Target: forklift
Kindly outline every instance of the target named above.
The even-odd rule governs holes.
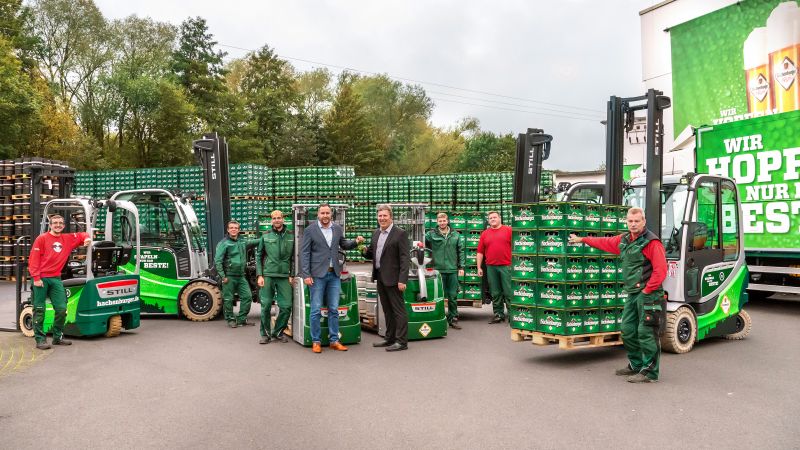
[[[408,283],[403,295],[408,316],[408,340],[419,340],[446,337],[448,328],[446,317],[444,292],[440,273],[427,265],[432,261],[430,250],[424,246],[425,226],[425,214],[426,204],[414,203],[389,203],[393,216],[393,223],[406,231],[409,241],[410,262]],[[386,326],[385,317],[379,300],[377,307],[378,335],[385,336]]]
[[[162,189],[138,189],[114,192],[110,198],[116,201],[123,200],[131,202],[137,206],[141,214],[142,230],[141,277],[141,302],[142,312],[182,316],[192,321],[207,321],[215,318],[222,310],[222,297],[220,281],[214,267],[215,245],[226,236],[226,220],[231,217],[229,178],[228,149],[226,140],[211,132],[192,143],[196,161],[203,168],[204,184],[203,198],[205,203],[208,249],[203,241],[204,236],[197,216],[190,202],[196,194]],[[248,264],[247,275],[254,303],[258,301],[258,288],[255,283],[255,264]],[[124,267],[129,272],[133,270],[133,262]]]
[[[712,337],[721,337],[732,340],[744,339],[749,333],[752,325],[751,317],[743,308],[747,301],[748,268],[745,262],[741,203],[735,182],[727,177],[692,173],[663,177],[663,110],[670,107],[670,98],[651,88],[644,96],[625,98],[613,96],[609,99],[606,141],[606,185],[579,183],[569,188],[562,200],[642,207],[648,228],[658,234],[666,250],[668,273],[663,285],[667,298],[661,338],[662,348],[675,354],[689,352],[697,341]],[[646,176],[632,180],[629,185],[623,185],[623,147],[624,133],[633,129],[634,116],[637,111],[647,111]]]
[[[339,260],[342,265],[340,297],[338,311],[333,312],[328,309],[324,299],[321,311],[321,344],[326,347],[329,343],[328,316],[333,313],[338,314],[339,320],[339,341],[345,345],[361,343],[361,328],[356,277],[346,269],[345,252],[339,251]],[[293,340],[306,347],[310,347],[312,343],[310,332],[310,323],[311,301],[309,289],[299,276],[294,278],[294,282],[292,287],[294,300],[292,308],[291,335]],[[293,204],[292,209],[292,218],[294,238],[294,266],[298,271],[301,266],[300,253],[304,232],[309,225],[317,222],[317,214],[318,204]],[[332,212],[332,221],[345,229],[347,205],[343,204],[330,204]]]
[[[123,329],[128,330],[138,328],[140,321],[139,286],[139,264],[135,263],[132,272],[123,271],[122,267],[133,259],[137,261],[140,250],[138,211],[133,203],[113,200],[97,201],[82,197],[50,200],[40,214],[38,201],[31,203],[32,223],[40,222],[40,229],[43,234],[49,230],[49,217],[57,213],[65,219],[65,233],[86,232],[94,240],[86,252],[81,248],[75,249],[61,274],[67,297],[67,315],[63,334],[70,336],[100,336],[113,337],[119,335]],[[32,288],[27,284],[33,280],[27,277],[28,261],[18,258],[16,281],[17,327],[25,336],[34,337],[33,320]],[[51,304],[47,302],[42,330],[46,333],[52,328],[55,314]],[[16,250],[19,256],[30,252],[31,240],[27,235],[18,239]],[[101,234],[95,227],[100,214],[105,214],[105,228]],[[35,174],[31,188],[35,192],[41,187]],[[69,195],[68,188],[60,192]]]

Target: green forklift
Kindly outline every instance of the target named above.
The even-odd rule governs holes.
[[[339,257],[342,264],[340,297],[338,311],[333,312],[329,310],[323,298],[321,325],[321,344],[326,347],[329,343],[328,316],[332,314],[338,314],[339,320],[339,341],[345,345],[361,343],[361,326],[358,301],[357,282],[355,276],[347,270],[344,252],[340,252]],[[292,288],[294,296],[292,311],[291,333],[293,340],[306,347],[311,347],[310,322],[311,302],[309,289],[300,277],[295,277]],[[294,268],[300,268],[300,251],[304,232],[308,226],[317,220],[317,214],[318,204],[293,204],[292,209],[292,224],[294,236]],[[332,216],[332,221],[345,229],[347,205],[343,204],[331,204]]]
[[[131,202],[109,200],[97,201],[87,198],[53,199],[47,203],[43,211],[40,229],[42,233],[49,231],[48,218],[55,213],[61,215],[65,221],[65,232],[86,232],[95,239],[84,254],[80,247],[74,251],[61,275],[67,296],[67,313],[64,334],[71,336],[118,336],[122,331],[138,328],[140,321],[139,288],[139,264],[135,262],[130,273],[121,268],[137,257],[140,250],[138,211]],[[17,266],[17,283],[18,327],[25,336],[33,337],[33,312],[31,288],[22,282],[26,277],[27,261],[22,261]],[[54,311],[51,304],[47,302],[43,326],[45,334],[51,329],[54,321]],[[21,237],[17,247],[18,252],[30,252],[30,240]],[[105,216],[105,227],[102,233],[95,227],[99,215]]]
[[[426,216],[425,212],[427,205],[419,203],[389,203],[393,213],[393,223],[406,231],[409,241],[410,262],[408,283],[403,295],[408,316],[408,340],[420,340],[438,338],[447,336],[448,325],[446,317],[444,292],[440,273],[427,265],[431,263],[430,249],[425,248],[424,241]],[[385,317],[379,300],[377,307],[378,335],[385,336],[386,326]]]

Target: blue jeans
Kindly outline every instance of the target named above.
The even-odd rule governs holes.
[[[320,336],[321,334],[321,309],[323,302],[323,295],[328,311],[329,342],[332,343],[339,341],[339,320],[338,311],[341,283],[340,277],[334,272],[329,272],[323,277],[313,277],[313,285],[309,286],[311,300],[310,325],[311,340],[318,343],[321,342]]]

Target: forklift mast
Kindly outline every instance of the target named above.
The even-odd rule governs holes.
[[[216,244],[224,238],[226,233],[226,222],[231,216],[228,147],[225,139],[219,137],[216,132],[204,134],[202,139],[193,141],[193,149],[196,162],[203,168],[204,186],[204,196],[206,213],[207,235],[209,263],[214,260]]]
[[[604,203],[619,205],[623,204],[624,135],[626,131],[632,131],[635,111],[646,110],[647,127],[646,144],[646,178],[647,188],[644,207],[647,227],[657,233],[661,231],[661,207],[663,152],[663,110],[671,106],[670,98],[663,95],[661,91],[649,89],[646,95],[632,98],[611,97],[607,105],[606,140],[606,182],[603,193]]]
[[[541,197],[540,187],[543,161],[549,158],[552,136],[544,133],[542,129],[529,128],[525,134],[518,134],[515,165],[513,199],[514,203],[532,203],[539,202]]]

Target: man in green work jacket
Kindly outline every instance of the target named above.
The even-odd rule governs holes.
[[[437,229],[427,232],[425,236],[426,247],[431,248],[433,255],[433,267],[440,272],[442,278],[444,293],[448,303],[447,320],[451,328],[458,329],[462,328],[458,323],[457,298],[459,287],[458,277],[463,276],[465,259],[464,248],[460,233],[450,228],[447,214],[440,212],[437,216]]]
[[[223,309],[223,315],[229,327],[234,328],[238,326],[254,326],[255,324],[246,320],[251,307],[252,297],[249,284],[245,275],[245,271],[247,256],[247,247],[255,245],[259,240],[251,240],[239,237],[240,225],[237,221],[232,220],[227,223],[227,236],[219,242],[216,248],[215,263],[216,271],[222,279]],[[238,293],[240,302],[238,317],[233,314],[233,296]]]
[[[289,341],[284,332],[287,326],[292,309],[292,288],[294,267],[293,248],[294,250],[293,233],[289,232],[284,225],[284,217],[282,211],[276,210],[271,213],[272,228],[260,238],[256,253],[257,284],[261,288],[259,293],[261,306],[260,344],[267,344],[273,339],[285,343]],[[273,297],[277,300],[279,311],[273,331],[271,327],[271,317],[270,313]]]

